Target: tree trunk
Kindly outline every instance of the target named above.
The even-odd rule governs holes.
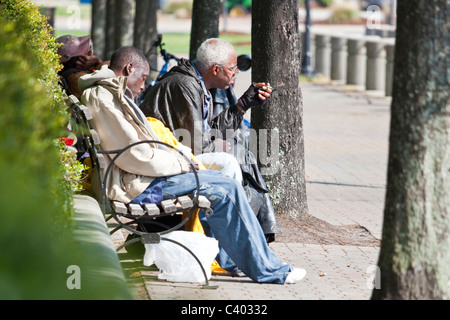
[[[134,47],[140,49],[145,55],[150,48],[152,43],[157,40],[157,14],[158,0],[136,0],[136,12],[134,26]],[[150,56],[151,60],[149,62],[151,66],[156,66],[156,62],[157,58],[155,49],[155,54]]]
[[[197,50],[201,43],[210,38],[217,38],[219,35],[219,18],[221,5],[220,4],[220,0],[194,0],[193,3],[192,24],[191,29],[191,36],[189,57],[190,61],[195,59]]]
[[[93,44],[94,50],[94,54],[100,58],[105,59],[105,38],[106,24],[107,0],[92,0],[92,7],[91,30],[91,37]]]
[[[104,60],[109,60],[111,56],[115,50],[115,14],[116,0],[107,0],[106,16],[105,37],[105,47]]]
[[[383,233],[379,261],[380,288],[373,291],[372,299],[450,299],[450,134],[449,76],[448,71],[450,52],[449,34],[450,36],[449,8],[447,0],[418,0],[413,2],[407,1],[398,1],[397,18],[397,30],[394,72],[393,97],[391,109],[390,143],[387,188],[384,216]]]
[[[306,197],[303,128],[303,111],[301,89],[299,85],[299,80],[301,64],[301,46],[298,25],[298,0],[261,0],[253,2],[252,11],[252,80],[258,82],[269,82],[276,90],[262,109],[252,108],[251,119],[252,129],[256,130],[258,137],[258,157],[260,168],[270,191],[272,200],[277,213],[288,214],[292,216],[300,216],[308,213]],[[271,147],[261,148],[266,145]]]
[[[115,33],[114,42],[115,46],[114,51],[123,46],[129,46],[133,45],[133,35],[134,23],[133,6],[134,0],[116,0],[115,7]]]

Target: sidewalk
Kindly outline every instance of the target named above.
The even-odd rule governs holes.
[[[359,224],[365,227],[377,238],[381,238],[382,217],[383,213],[388,144],[389,112],[390,99],[372,99],[361,93],[349,93],[330,86],[302,83],[304,103],[305,157],[306,161],[307,195],[310,214],[335,225]],[[200,285],[188,283],[173,283],[157,280],[157,272],[142,267],[141,272],[148,297],[153,300],[331,300],[371,299],[374,274],[374,267],[377,263],[379,247],[366,247],[275,242],[269,245],[283,261],[307,270],[306,277],[297,284],[289,285],[260,284],[252,282],[249,278],[234,278],[226,276],[213,276],[209,284],[219,288],[212,290],[202,289]]]

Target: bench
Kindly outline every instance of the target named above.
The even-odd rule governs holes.
[[[143,244],[156,244],[163,240],[172,242],[186,249],[197,261],[205,277],[205,287],[209,287],[209,281],[205,271],[199,259],[186,247],[180,243],[163,237],[163,235],[175,230],[181,229],[193,216],[196,210],[203,209],[207,215],[212,213],[209,200],[199,194],[200,185],[196,171],[190,159],[170,145],[160,141],[149,140],[136,143],[119,150],[101,150],[99,137],[95,130],[90,124],[92,116],[88,108],[82,104],[75,96],[71,95],[67,98],[67,103],[71,117],[71,128],[77,137],[77,150],[91,160],[92,173],[91,179],[93,192],[100,205],[106,221],[115,220],[115,224],[107,223],[112,228],[111,235],[120,230],[125,229],[136,237],[126,241],[116,249],[118,251],[131,244],[139,241]],[[164,200],[159,203],[153,203],[142,206],[135,204],[127,204],[115,201],[111,201],[107,198],[106,191],[107,180],[113,164],[122,153],[140,143],[152,143],[164,145],[180,153],[190,164],[195,176],[197,184],[197,190],[192,198],[188,195],[179,196],[175,199]],[[174,225],[167,225],[161,222],[162,218],[180,216],[180,221]],[[148,225],[152,225],[158,228],[158,231],[148,231]],[[105,156],[110,157],[110,164],[106,166]]]

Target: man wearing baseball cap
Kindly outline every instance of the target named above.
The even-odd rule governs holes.
[[[101,67],[104,63],[100,57],[93,55],[93,45],[90,36],[86,36],[78,37],[70,35],[65,35],[56,39],[56,42],[62,44],[58,49],[57,53],[60,57],[60,61],[64,68],[59,73],[63,87],[68,95],[73,94],[80,100],[82,92],[78,89],[78,78],[83,75],[88,74]]]

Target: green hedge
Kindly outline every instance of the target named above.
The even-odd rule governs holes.
[[[1,0],[0,5],[0,113],[0,252],[0,299],[43,299],[108,298],[108,288],[93,288],[86,284],[81,290],[68,290],[67,281],[70,276],[70,265],[77,265],[83,270],[86,260],[80,259],[83,255],[82,250],[73,239],[72,200],[73,193],[70,185],[65,178],[67,171],[61,160],[60,150],[55,141],[66,134],[65,129],[68,119],[63,101],[64,94],[59,85],[57,73],[60,67],[56,50],[57,46],[45,20],[39,13],[39,8],[28,1],[20,0]]]
[[[61,89],[57,72],[61,69],[56,51],[58,45],[55,42],[45,18],[39,12],[38,7],[28,1],[16,0],[4,0],[0,3],[1,9],[0,14],[8,25],[4,26],[4,37],[11,37],[10,42],[3,42],[2,55],[2,101],[2,123],[0,135],[2,139],[2,152],[8,154],[8,158],[15,157],[21,162],[21,167],[26,168],[33,172],[38,168],[38,172],[42,172],[42,176],[38,179],[44,183],[49,180],[49,187],[54,199],[62,210],[58,210],[55,220],[65,219],[71,212],[71,195],[70,184],[64,180],[65,169],[58,161],[58,149],[54,142],[59,137],[63,137],[66,133],[64,128],[68,120],[64,104],[64,93]],[[29,153],[20,157],[16,152],[15,147],[22,153]]]

